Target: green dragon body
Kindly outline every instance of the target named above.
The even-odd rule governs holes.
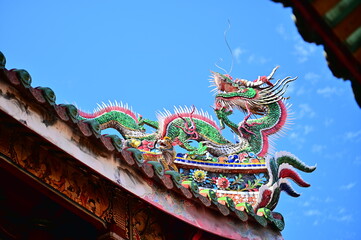
[[[287,114],[287,109],[282,100],[284,99],[283,95],[287,87],[288,83],[296,79],[287,78],[277,81],[275,85],[269,82],[274,72],[268,78],[264,77],[254,82],[244,80],[232,81],[228,76],[217,73],[213,73],[213,80],[219,92],[216,96],[215,105],[215,113],[220,121],[221,127],[216,124],[208,114],[193,108],[176,108],[174,113],[167,111],[158,115],[158,121],[154,121],[145,119],[131,111],[128,107],[118,104],[103,105],[98,110],[91,114],[78,111],[81,119],[93,119],[99,123],[102,129],[109,128],[114,128],[118,130],[124,139],[135,139],[142,140],[157,141],[167,137],[171,139],[174,145],[178,145],[185,149],[191,154],[203,155],[207,152],[216,157],[222,156],[226,156],[243,152],[253,152],[262,157],[267,154],[269,147],[268,136],[277,132],[285,125]],[[233,143],[222,137],[221,129],[226,126],[230,127],[234,133],[238,134],[238,143]],[[247,116],[238,124],[232,122],[228,116],[232,114],[232,109],[239,109],[247,112]],[[157,130],[152,133],[146,133],[143,125],[147,125]],[[249,119],[252,113],[262,115],[262,117],[255,119]],[[199,142],[199,146],[195,147],[190,144],[191,141]],[[270,86],[261,87],[265,82]]]
[[[247,141],[241,141],[237,144],[234,144],[224,138],[221,133],[219,126],[209,117],[207,113],[204,113],[194,108],[191,110],[187,108],[176,108],[174,114],[167,112],[158,116],[159,123],[158,136],[161,139],[165,137],[169,137],[174,141],[178,141],[180,146],[192,153],[204,154],[205,150],[215,156],[224,156],[238,153],[247,147]],[[188,143],[191,139],[200,143],[198,148],[193,147]],[[203,145],[204,143],[210,143],[205,148]]]
[[[155,133],[145,133],[145,128],[140,124],[136,113],[133,112],[128,106],[121,103],[111,103],[107,106],[104,102],[103,105],[98,107],[97,110],[92,113],[88,113],[78,110],[79,115],[79,119],[84,120],[88,120],[90,119],[97,122],[102,130],[104,129],[111,128],[115,129],[121,134],[124,139],[131,139],[133,138],[143,140],[151,140],[155,139],[156,135]]]
[[[247,146],[247,142],[243,141],[242,143],[234,144],[230,142],[222,136],[220,129],[217,125],[207,113],[193,109],[184,108],[175,109],[175,113],[171,113],[167,111],[158,115],[158,121],[154,121],[142,118],[127,107],[122,104],[111,104],[109,105],[104,104],[92,114],[79,111],[80,119],[91,119],[99,123],[101,129],[112,128],[116,129],[122,135],[124,139],[133,139],[153,141],[158,141],[167,137],[173,141],[173,145],[178,145],[187,150],[191,154],[195,154],[200,155],[205,154],[206,150],[213,155],[216,156],[235,154],[241,151]],[[143,125],[147,125],[157,130],[153,133],[146,133]],[[190,144],[190,141],[200,142],[199,147],[195,147]],[[207,150],[203,145],[204,141],[210,145]]]

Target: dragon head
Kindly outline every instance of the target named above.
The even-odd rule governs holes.
[[[216,109],[230,109],[237,108],[244,111],[249,111],[255,114],[264,114],[266,110],[266,105],[282,100],[287,99],[282,95],[285,93],[289,83],[295,80],[296,78],[287,77],[283,79],[279,79],[274,85],[269,81],[273,79],[273,76],[278,67],[275,67],[269,76],[263,76],[254,81],[250,81],[243,79],[239,79],[233,80],[230,76],[215,72],[212,72],[212,77],[211,81],[216,87],[217,92],[215,101]]]

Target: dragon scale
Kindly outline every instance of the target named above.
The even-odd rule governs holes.
[[[243,122],[236,124],[229,119],[227,114],[221,111],[216,111],[217,115],[220,119],[223,124],[231,128],[233,132],[237,133],[243,137],[248,141],[250,149],[255,153],[260,156],[264,156],[267,154],[269,147],[269,136],[278,132],[285,125],[287,117],[287,111],[285,104],[281,101],[279,101],[265,106],[265,115],[260,118],[254,119],[247,119],[245,123]],[[244,124],[246,129],[240,128]]]
[[[193,151],[197,150],[188,143],[189,140],[193,140],[200,143],[200,148],[204,145],[207,151],[214,156],[224,156],[237,153],[244,149],[247,143],[243,141],[237,144],[233,144],[222,136],[220,128],[211,118],[207,117],[208,114],[202,114],[195,109],[191,110],[176,109],[175,114],[170,114],[158,115],[159,121],[159,127],[158,138],[170,137],[173,140],[180,140],[180,146],[189,151]]]

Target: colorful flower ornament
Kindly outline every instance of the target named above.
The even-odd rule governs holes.
[[[219,177],[218,179],[217,177],[216,184],[218,188],[223,190],[229,187],[230,185],[230,184],[229,180],[225,177]]]
[[[197,182],[204,182],[206,179],[207,175],[207,171],[197,169],[197,171],[196,169],[193,173],[193,179]]]

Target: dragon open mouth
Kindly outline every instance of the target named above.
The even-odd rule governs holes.
[[[229,110],[237,109],[247,113],[247,109],[254,114],[257,114],[261,115],[265,114],[266,110],[264,106],[255,104],[250,99],[246,99],[242,96],[234,96],[234,94],[231,95],[227,94],[218,94],[215,100],[216,108],[225,108]]]

